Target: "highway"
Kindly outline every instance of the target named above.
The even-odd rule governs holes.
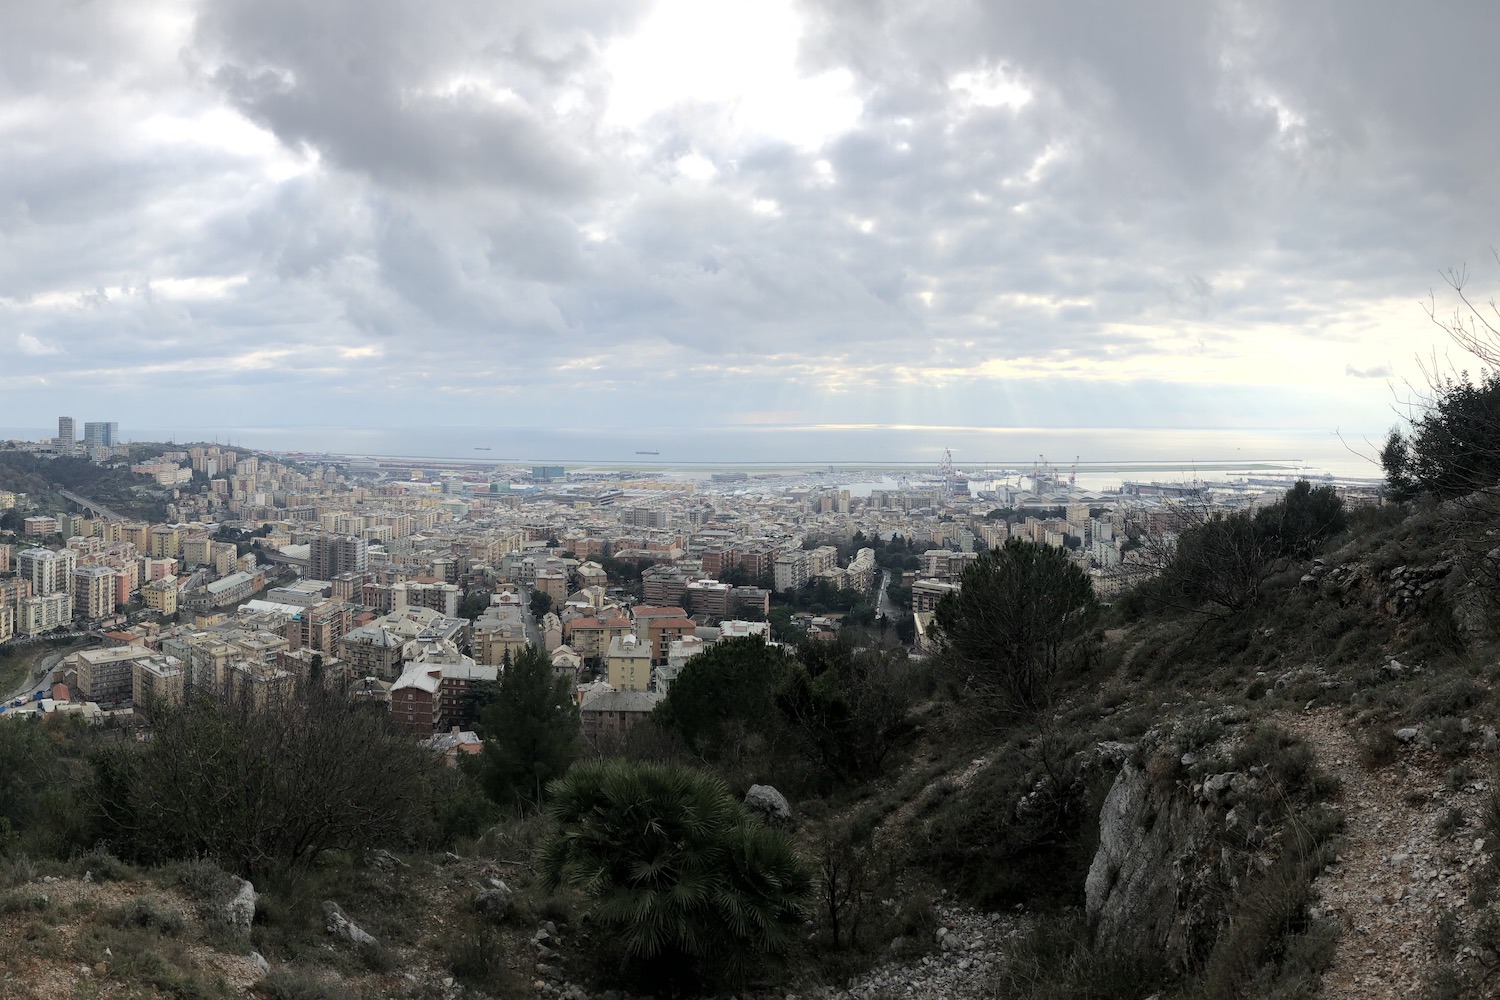
[[[65,498],[77,505],[93,512],[109,520],[120,521],[125,519],[110,509],[96,502],[81,496],[54,484],[54,489]]]

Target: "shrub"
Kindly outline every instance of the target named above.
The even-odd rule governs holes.
[[[322,978],[305,969],[284,967],[274,970],[261,981],[259,988],[269,1000],[352,1000],[353,994],[344,984]]]
[[[1040,919],[1009,950],[993,977],[991,994],[1013,1000],[1127,1000],[1160,993],[1171,978],[1160,957],[1144,950],[1119,950],[1091,945],[1087,928],[1076,915]]]
[[[1469,678],[1458,678],[1439,685],[1417,699],[1412,706],[1411,712],[1413,719],[1424,720],[1444,716],[1457,716],[1483,702],[1488,693]]]
[[[110,745],[94,756],[94,786],[103,832],[113,848],[131,860],[152,863],[181,858],[208,857],[247,877],[293,868],[305,868],[321,851],[404,844],[431,831],[433,789],[443,768],[434,755],[387,727],[386,718],[316,689],[262,708],[197,698],[182,707],[155,712],[152,740],[140,748],[126,744]]]
[[[457,981],[471,988],[488,988],[493,991],[496,986],[505,986],[514,977],[503,961],[504,947],[499,937],[493,930],[481,927],[456,936],[450,942],[447,955],[449,970]]]
[[[175,910],[162,910],[150,899],[137,898],[127,905],[108,911],[103,915],[106,921],[116,927],[149,930],[168,936],[180,935],[185,926],[182,914]]]
[[[38,874],[35,863],[26,854],[18,854],[9,861],[0,871],[0,885],[12,887],[24,884],[35,879]]]
[[[1076,754],[1082,744],[1049,733],[1028,745],[1005,747],[959,791],[944,798],[912,836],[915,857],[943,881],[960,886],[963,894],[977,904],[1052,903],[1081,906],[1085,875],[1096,847],[1099,810],[1114,778],[1114,769],[1092,767],[1090,758]]]
[[[1325,969],[1331,963],[1338,938],[1337,924],[1308,917],[1308,909],[1315,900],[1312,883],[1326,859],[1327,849],[1310,838],[1300,838],[1286,848],[1270,868],[1246,878],[1232,904],[1233,918],[1228,921],[1186,990],[1188,997],[1216,1000],[1253,996],[1313,996]]]
[[[216,913],[238,890],[237,880],[208,859],[197,859],[166,868],[161,873],[165,884],[177,887],[195,906],[201,917],[207,918]]]
[[[9,914],[31,910],[36,911],[45,911],[51,904],[46,896],[20,892],[12,892],[0,898],[0,915]]]
[[[568,885],[581,889],[592,901],[595,921],[624,951],[638,978],[661,984],[741,979],[753,964],[784,952],[803,922],[812,880],[786,836],[752,819],[718,779],[682,766],[637,764],[616,760],[578,765],[549,788],[549,811],[561,829],[542,850],[540,870],[546,888]]]
[[[125,881],[134,877],[135,870],[115,856],[109,849],[102,845],[97,845],[91,849],[76,856],[72,862],[72,867],[79,877],[90,877],[96,881]]]

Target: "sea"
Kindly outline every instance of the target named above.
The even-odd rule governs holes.
[[[825,468],[852,474],[858,470],[937,471],[949,455],[954,468],[975,478],[1008,470],[1029,473],[1037,467],[1075,478],[1080,488],[1108,489],[1124,481],[1187,481],[1239,475],[1327,475],[1349,479],[1378,479],[1380,436],[1320,429],[950,427],[740,426],[713,428],[565,428],[454,426],[418,428],[356,428],[315,426],[135,427],[120,423],[124,441],[210,442],[272,452],[379,458],[397,457],[470,462],[488,465],[562,465],[569,469],[662,469],[697,478],[722,470],[755,472]],[[55,427],[0,427],[0,439],[40,440],[55,435]]]

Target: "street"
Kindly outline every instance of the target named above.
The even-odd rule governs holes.
[[[883,618],[894,621],[901,617],[896,607],[890,603],[886,592],[890,579],[890,570],[882,570],[881,578],[878,585],[876,615],[877,619]]]
[[[2,703],[8,705],[20,696],[29,700],[34,692],[47,689],[48,685],[42,682],[43,678],[50,676],[51,672],[67,653],[62,651],[50,651],[41,657],[31,670],[24,684],[16,689],[6,693]]]
[[[532,596],[532,589],[524,584],[518,584],[518,592],[520,597],[525,633],[527,641],[539,649],[544,649],[544,642],[537,621],[531,610],[530,603]]]

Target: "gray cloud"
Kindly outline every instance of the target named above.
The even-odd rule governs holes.
[[[694,94],[636,124],[611,121],[609,46],[644,24],[648,3],[329,2],[160,0],[119,6],[10,4],[0,17],[0,322],[12,331],[0,373],[0,398],[50,413],[75,393],[129,408],[285,400],[324,422],[607,421],[728,423],[776,412],[815,422],[1268,422],[1256,402],[1285,376],[1348,375],[1348,392],[1285,395],[1292,418],[1312,426],[1388,421],[1385,396],[1357,382],[1392,377],[1389,344],[1361,353],[1368,310],[1390,300],[1414,302],[1439,267],[1480,258],[1495,235],[1497,137],[1474,107],[1500,83],[1486,48],[1500,12],[1377,4],[1064,4],[803,0],[802,70],[847,73],[861,113],[818,145],[747,131],[738,107]],[[1411,307],[1412,354],[1433,339]],[[999,86],[990,103],[972,101],[964,83]]]

